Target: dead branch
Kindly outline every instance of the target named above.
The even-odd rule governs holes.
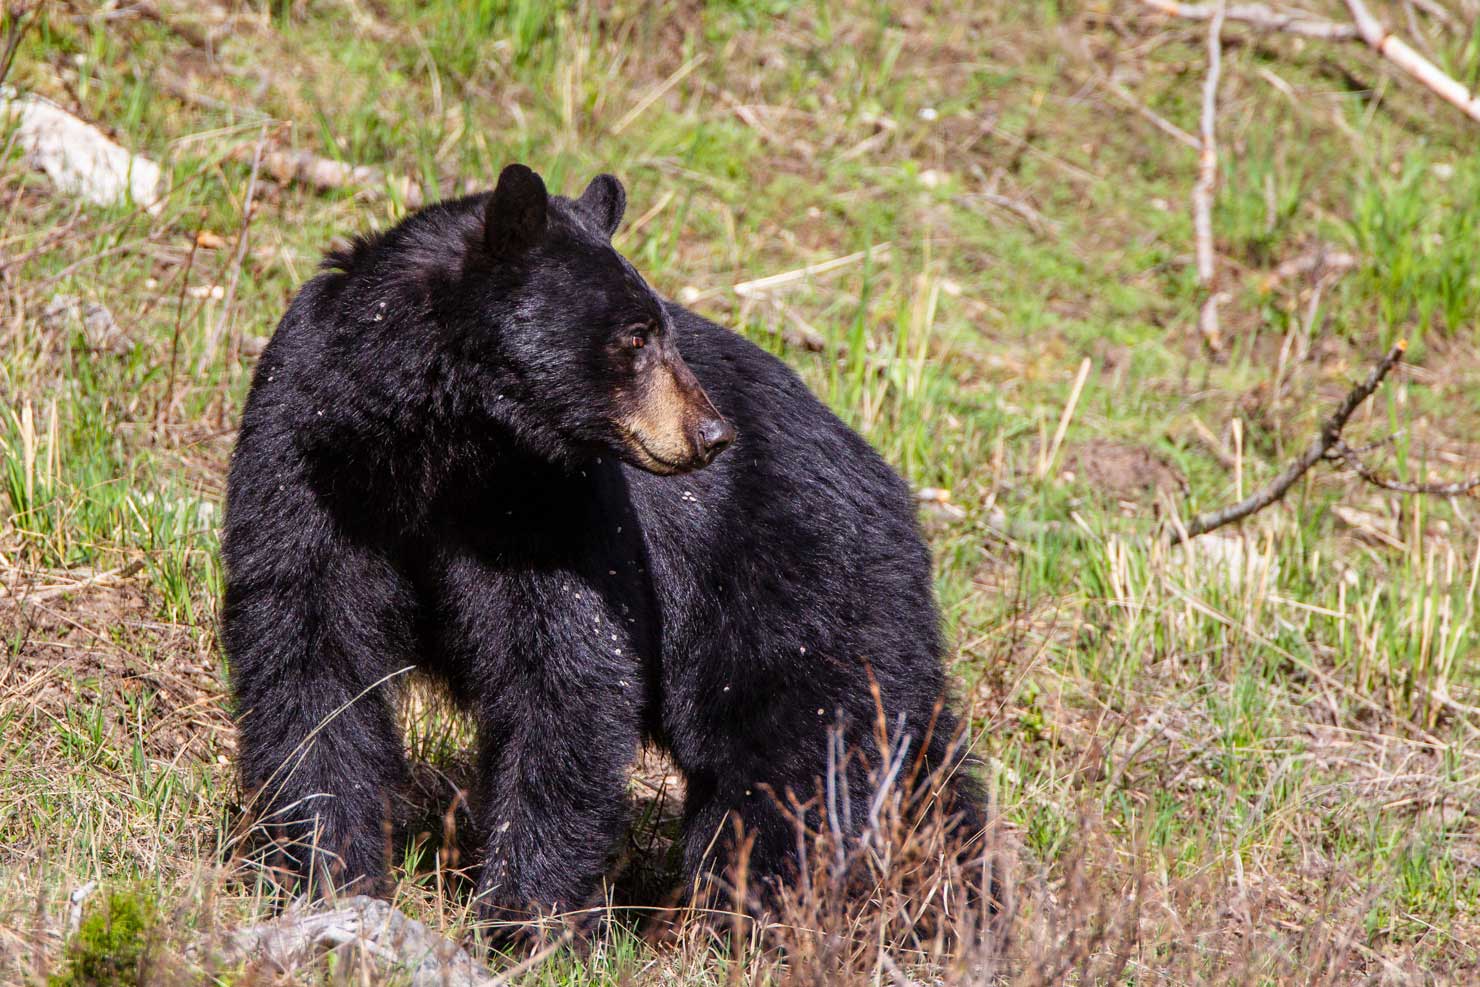
[[[1267,291],[1285,282],[1296,278],[1307,277],[1318,282],[1328,275],[1340,275],[1356,267],[1359,262],[1357,256],[1348,252],[1333,250],[1323,243],[1312,249],[1282,262],[1262,279],[1262,288]]]
[[[367,165],[353,165],[321,156],[305,150],[270,148],[262,154],[262,166],[280,184],[303,184],[322,191],[346,190],[374,194],[393,189],[401,197],[408,208],[419,208],[424,202],[421,188],[407,177],[390,175],[375,167]],[[244,156],[244,149],[237,154]]]
[[[211,360],[228,326],[247,246],[259,173],[264,158],[264,146],[268,138],[268,125],[263,124],[259,138],[256,144],[244,200],[241,223],[236,243],[229,284],[218,320],[197,363],[196,372],[201,373]]]
[[[964,194],[960,198],[966,201],[980,201],[1004,211],[1011,213],[1021,219],[1037,234],[1046,235],[1056,232],[1058,224],[1045,216],[1025,201],[991,191]]]
[[[1458,108],[1473,120],[1480,122],[1480,98],[1382,25],[1370,12],[1362,0],[1344,0],[1355,23],[1348,25],[1275,10],[1260,4],[1240,4],[1228,6],[1223,14],[1227,19],[1244,23],[1256,28],[1334,41],[1362,41],[1393,63],[1418,82]],[[1192,4],[1163,0],[1140,0],[1144,5],[1164,14],[1190,20],[1213,20],[1224,4]]]
[[[1416,7],[1428,16],[1435,20],[1446,29],[1452,31],[1464,31],[1456,17],[1435,0],[1410,0],[1412,7]]]
[[[1384,477],[1373,469],[1360,458],[1360,451],[1339,440],[1327,454],[1327,458],[1343,461],[1362,479],[1371,485],[1390,491],[1411,494],[1445,497],[1464,496],[1480,488],[1480,475],[1451,483],[1423,483],[1397,480]]]
[[[1221,66],[1222,43],[1221,34],[1225,18],[1226,3],[1219,1],[1210,20],[1207,42],[1208,56],[1208,69],[1203,89],[1199,131],[1200,143],[1198,177],[1192,193],[1192,203],[1195,237],[1197,282],[1206,293],[1199,319],[1199,329],[1207,345],[1214,351],[1221,349],[1221,334],[1218,317],[1218,307],[1222,299],[1213,285],[1216,273],[1211,212],[1217,182],[1218,156],[1216,140],[1217,96]]]
[[[1480,122],[1480,99],[1464,85],[1451,77],[1401,39],[1389,32],[1370,12],[1362,0],[1345,0],[1361,39],[1416,80],[1458,108],[1473,120]]]
[[[1106,90],[1126,104],[1163,133],[1181,143],[1194,149],[1200,149],[1201,144],[1198,138],[1172,123],[1152,110],[1121,84],[1108,77],[1100,80],[1101,84]]]
[[[731,289],[742,299],[758,299],[773,295],[782,290],[806,283],[812,279],[861,261],[868,262],[883,258],[891,248],[891,242],[886,241],[864,250],[785,272],[735,284]]]
[[[1374,393],[1388,374],[1402,359],[1406,351],[1406,341],[1399,341],[1371,371],[1365,379],[1351,390],[1330,417],[1325,420],[1318,434],[1302,455],[1289,464],[1271,483],[1235,504],[1197,515],[1182,529],[1173,531],[1170,536],[1171,544],[1177,544],[1253,515],[1281,499],[1296,482],[1316,463],[1329,458],[1340,442],[1342,431],[1355,410]]]
[[[1358,35],[1355,27],[1298,14],[1278,11],[1261,4],[1234,4],[1227,6],[1224,15],[1227,20],[1243,23],[1260,30],[1277,31],[1326,40],[1351,40]],[[1142,0],[1143,4],[1165,14],[1191,20],[1211,20],[1216,16],[1222,4],[1198,4],[1174,2],[1174,0]]]

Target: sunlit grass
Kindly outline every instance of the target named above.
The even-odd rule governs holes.
[[[217,534],[223,471],[252,364],[241,343],[266,335],[332,238],[396,222],[405,205],[385,189],[325,192],[263,181],[232,311],[223,314],[251,153],[264,119],[291,122],[274,140],[418,181],[429,197],[485,186],[507,160],[527,160],[569,195],[599,170],[621,175],[631,203],[619,246],[657,287],[779,355],[916,486],[950,490],[948,505],[922,508],[962,697],[972,711],[985,775],[1026,854],[1053,881],[1093,828],[1107,865],[1128,860],[1161,877],[1207,880],[1290,926],[1308,925],[1329,901],[1361,911],[1365,948],[1402,966],[1476,961],[1476,752],[1477,533],[1473,505],[1381,495],[1323,465],[1280,507],[1184,551],[1167,549],[1159,527],[1267,482],[1374,354],[1399,335],[1414,339],[1417,370],[1395,378],[1352,427],[1392,474],[1420,479],[1474,472],[1480,168],[1447,109],[1395,82],[1376,108],[1351,94],[1290,101],[1259,70],[1314,95],[1336,86],[1322,57],[1231,46],[1229,71],[1239,82],[1215,221],[1232,291],[1230,352],[1212,361],[1197,346],[1186,198],[1193,158],[1097,92],[1066,36],[1100,51],[1116,43],[1057,3],[966,15],[872,4],[710,3],[683,14],[581,4],[397,3],[249,4],[204,67],[177,33],[153,21],[45,11],[9,80],[50,94],[164,164],[173,190],[157,218],[122,206],[76,212],[10,148],[1,176],[0,252],[11,259],[0,317],[0,632],[0,928],[0,954],[57,956],[73,888],[144,882],[191,915],[182,928],[263,918],[271,906],[252,875],[222,878],[236,844],[230,732],[214,626],[221,587]],[[664,952],[619,932],[588,956],[562,955],[521,983],[661,983]],[[397,902],[454,934],[471,928],[430,843],[411,843]],[[1137,94],[1159,113],[1190,127],[1196,100],[1181,75],[1201,44],[1194,31],[1149,50]],[[1092,440],[1150,451],[1186,485],[1105,488],[1064,464]],[[403,713],[413,758],[453,774],[470,740],[467,722],[414,693]],[[107,305],[133,344],[124,354],[89,353],[79,327],[46,324],[46,303],[63,292]],[[1357,269],[1322,286],[1266,283],[1267,271],[1318,244],[1357,255]],[[864,258],[761,296],[739,296],[735,284],[863,252]],[[1463,80],[1480,73],[1474,37],[1438,41],[1440,61]],[[1092,363],[1053,468],[1040,468],[1083,358]],[[728,982],[724,957],[708,956],[683,982]],[[786,341],[803,330],[821,340],[820,353]]]

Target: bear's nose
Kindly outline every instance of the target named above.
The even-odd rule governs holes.
[[[704,465],[710,463],[734,441],[736,434],[734,427],[723,418],[713,418],[706,421],[700,426],[698,434],[700,456]]]

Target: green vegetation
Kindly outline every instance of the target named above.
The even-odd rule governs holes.
[[[890,4],[729,0],[669,7],[514,0],[260,0],[251,4],[45,5],[24,34],[7,83],[47,95],[163,165],[172,188],[157,216],[128,207],[79,207],[4,143],[0,203],[0,982],[88,983],[90,956],[128,964],[156,912],[169,914],[171,954],[271,912],[250,868],[237,867],[232,743],[215,624],[221,585],[216,538],[224,472],[256,348],[332,239],[394,222],[406,209],[398,175],[439,196],[487,186],[504,162],[526,160],[568,194],[599,170],[622,176],[632,204],[618,244],[659,289],[779,354],[917,486],[949,489],[951,509],[922,505],[963,697],[1023,875],[1029,927],[1056,901],[1141,902],[1131,983],[1356,982],[1469,982],[1480,963],[1479,517],[1473,500],[1403,498],[1322,463],[1276,508],[1175,551],[1155,536],[1162,520],[1223,504],[1269,480],[1387,345],[1409,337],[1411,358],[1348,429],[1386,476],[1455,480],[1480,468],[1480,158],[1473,124],[1359,48],[1228,28],[1219,126],[1223,151],[1215,215],[1227,350],[1209,355],[1199,340],[1188,199],[1197,158],[1112,92],[1111,79],[1158,115],[1195,132],[1205,28],[1148,14],[1139,4]],[[712,948],[672,950],[621,932],[586,955],[560,953],[519,984],[728,983],[734,969]],[[325,191],[263,173],[244,219],[252,152],[265,132],[270,143],[384,171],[379,186]],[[407,912],[456,936],[470,929],[440,856],[415,842],[395,897]],[[420,695],[405,711],[418,759],[453,773],[468,725]],[[1474,4],[1451,27],[1420,14],[1423,41],[1458,79],[1480,79]],[[129,342],[123,354],[91,349],[82,319],[47,312],[59,294],[105,305]],[[736,284],[861,252],[865,256],[760,295]],[[92,879],[106,888],[68,939],[68,892]],[[1324,249],[1356,264],[1275,277],[1281,265]],[[1284,967],[1342,941],[1340,969]],[[1024,933],[1021,941],[1049,956],[1063,941]],[[1406,25],[1400,4],[1371,4],[1391,25]],[[1072,414],[1064,414],[1083,359],[1090,367]]]
[[[48,979],[48,987],[138,987],[153,982],[151,954],[156,937],[156,917],[154,901],[143,894],[118,890],[111,892],[83,919],[68,946],[65,971]]]

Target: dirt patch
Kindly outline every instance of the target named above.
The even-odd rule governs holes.
[[[1181,495],[1187,492],[1187,481],[1180,471],[1148,448],[1132,443],[1097,439],[1071,447],[1065,458],[1062,474],[1065,479],[1083,481],[1107,497],[1125,501],[1139,501],[1163,492]]]

